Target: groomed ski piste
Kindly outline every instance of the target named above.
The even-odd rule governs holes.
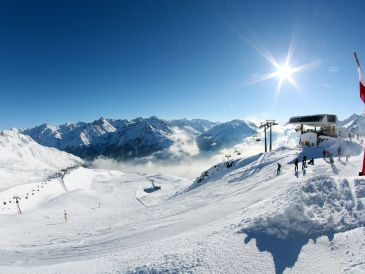
[[[363,146],[358,142],[339,138],[325,141],[319,147],[303,148],[280,147],[270,152],[232,160],[230,168],[222,162],[203,172],[200,182],[164,175],[125,174],[119,171],[83,168],[83,161],[69,154],[40,146],[31,139],[11,130],[0,135],[1,168],[0,173],[0,273],[365,273],[365,179],[356,175],[361,167]],[[299,173],[294,172],[294,160],[305,155],[310,159],[314,158],[314,165],[302,170],[299,163]],[[321,156],[324,149],[333,152],[334,164]],[[343,155],[341,160],[335,155],[340,145],[344,154],[351,154],[348,163]],[[20,204],[22,214],[17,214],[14,195],[21,197]],[[155,192],[151,185],[151,179],[162,189]],[[281,173],[276,175],[277,162],[282,165]],[[67,213],[67,224],[64,219],[64,209]]]

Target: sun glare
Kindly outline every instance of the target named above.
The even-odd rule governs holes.
[[[277,77],[279,77],[281,81],[288,80],[291,78],[291,75],[293,71],[291,67],[287,64],[286,64],[282,66],[279,66],[276,75],[277,73]]]

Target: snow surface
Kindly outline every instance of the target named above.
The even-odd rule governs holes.
[[[40,145],[27,136],[20,134],[15,130],[0,131],[0,191],[26,183],[33,183],[42,180],[51,176],[56,172],[60,170],[83,164],[83,160],[77,157],[64,152],[58,151],[57,149],[45,147]]]
[[[33,183],[19,179],[13,189],[1,185],[0,200],[11,199],[15,191],[22,195],[38,187],[39,191],[19,203],[24,213],[17,216],[14,202],[0,209],[0,235],[4,235],[0,244],[0,273],[284,273],[365,273],[365,231],[363,227],[365,220],[365,179],[355,176],[361,165],[363,147],[359,143],[338,139],[329,139],[319,146],[308,149],[281,147],[270,152],[232,160],[229,167],[224,163],[219,163],[202,173],[202,180],[189,180],[163,175],[126,174],[118,171],[78,167],[50,178]],[[315,165],[295,174],[293,160],[304,155],[315,158]],[[349,161],[335,156],[339,145],[351,155]],[[331,150],[335,160],[333,165],[326,159],[322,159],[322,149]],[[276,175],[277,162],[282,164],[281,174]],[[23,178],[23,170],[16,169],[17,178]],[[157,191],[152,188],[151,180],[162,189]],[[64,222],[63,213],[65,209],[68,215],[68,223]],[[26,161],[38,163],[38,155]],[[2,170],[9,170],[13,166],[2,166]],[[22,159],[22,154],[18,154],[15,158]],[[5,177],[0,177],[2,185]]]

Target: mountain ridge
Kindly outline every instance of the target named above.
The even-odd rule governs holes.
[[[169,121],[153,116],[147,118],[138,117],[130,120],[124,119],[109,119],[102,117],[90,123],[82,122],[64,124],[57,126],[46,124],[19,130],[22,134],[30,136],[37,142],[42,145],[56,148],[73,154],[86,159],[93,159],[99,156],[104,156],[119,159],[130,159],[148,156],[168,148],[181,138],[179,138],[176,128],[179,129],[180,133],[185,135],[183,139],[187,139],[191,141],[204,132],[219,124],[218,122],[213,122],[202,119],[177,119]]]

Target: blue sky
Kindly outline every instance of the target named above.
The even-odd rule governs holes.
[[[27,127],[46,122],[53,124],[81,121],[92,121],[102,116],[112,118],[127,118],[157,116],[167,119],[180,118],[202,118],[219,121],[246,118],[275,119],[286,122],[290,116],[296,115],[322,113],[335,113],[342,119],[355,112],[360,114],[364,108],[359,98],[358,78],[352,51],[356,50],[361,61],[365,67],[365,34],[364,1],[152,1],[0,1],[0,128]],[[276,95],[277,77],[254,84],[254,80],[277,70],[259,53],[265,48],[280,64],[284,63],[291,40],[296,49],[289,65],[296,66],[312,63],[311,69],[291,75],[300,88],[295,87],[288,81],[284,81],[280,93]]]

